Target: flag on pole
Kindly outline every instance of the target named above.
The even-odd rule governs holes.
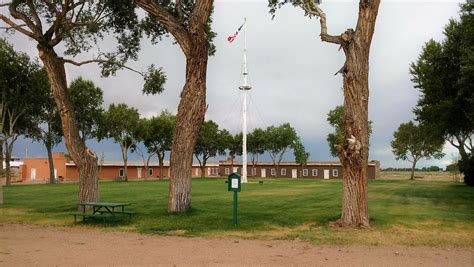
[[[230,43],[232,43],[239,33],[243,26],[244,26],[245,22],[237,29],[237,31],[232,35],[228,36],[227,41]]]

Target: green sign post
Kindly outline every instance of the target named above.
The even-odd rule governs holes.
[[[228,192],[233,191],[233,221],[234,225],[237,225],[238,221],[237,220],[237,206],[238,200],[237,193],[241,191],[241,177],[238,173],[233,173],[228,176]]]

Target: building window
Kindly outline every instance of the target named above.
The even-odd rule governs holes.
[[[124,169],[119,169],[119,177],[124,177]]]
[[[230,173],[230,169],[229,168],[225,168],[225,175],[229,175]]]
[[[337,169],[333,169],[332,171],[333,175],[333,177],[338,177],[338,170]]]
[[[286,169],[284,168],[281,169],[281,174],[282,176],[286,176]]]
[[[252,168],[252,175],[255,176],[256,176],[256,168]]]
[[[313,169],[312,172],[312,176],[318,176],[318,170],[317,169]]]
[[[211,171],[211,175],[218,175],[218,169],[216,168],[212,168]]]
[[[276,170],[277,169],[273,168],[271,170],[271,175],[275,176],[276,174]]]
[[[308,169],[303,169],[303,176],[308,176]]]
[[[151,168],[149,169],[148,170],[148,176],[151,176],[149,177],[153,176],[153,169]]]

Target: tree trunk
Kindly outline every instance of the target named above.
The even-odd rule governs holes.
[[[191,49],[191,53],[187,56],[186,67],[186,82],[182,91],[176,119],[176,126],[174,132],[170,158],[170,165],[171,173],[169,183],[168,212],[185,212],[189,210],[191,206],[191,184],[193,153],[199,131],[203,122],[206,109],[206,78],[208,54],[208,44],[204,32],[200,35],[193,35],[194,46]]]
[[[3,166],[4,160],[4,156],[3,143],[4,142],[0,143],[0,177],[3,177],[4,165]]]
[[[344,227],[360,227],[365,228],[370,227],[368,211],[368,180],[366,175],[366,171],[368,163],[368,109],[369,89],[368,82],[369,60],[370,45],[375,27],[375,23],[380,2],[379,0],[361,0],[359,6],[359,18],[356,31],[350,30],[346,31],[343,37],[350,41],[344,43],[343,47],[346,57],[346,61],[345,65],[341,71],[343,75],[344,101],[344,135],[346,142],[342,150],[339,154],[343,169],[343,194],[342,212],[341,217],[337,224]]]
[[[48,155],[49,168],[50,172],[50,177],[49,182],[52,184],[56,182],[55,172],[54,171],[54,163],[52,153],[52,148],[51,141],[45,140],[44,139],[44,143],[46,147]],[[47,136],[46,138],[48,138]]]
[[[417,162],[418,161],[414,160],[412,165],[411,172],[410,180],[414,180],[415,176],[414,178],[415,167]]]
[[[124,175],[123,180],[126,182],[128,182],[128,151],[128,147],[121,146],[123,162],[124,162]]]
[[[162,155],[159,153],[157,153],[159,164],[159,179],[162,180],[164,175],[163,176],[164,170],[164,155]]]
[[[53,49],[42,45],[38,45],[39,56],[43,63],[47,72],[51,86],[52,93],[60,114],[62,129],[64,134],[65,144],[69,154],[79,170],[79,202],[95,202],[99,200],[99,193],[97,171],[98,171],[97,158],[91,150],[88,150],[84,142],[81,138],[75,116],[74,110],[69,98],[67,90],[67,82],[63,59],[57,56]]]
[[[3,194],[3,186],[2,179],[4,178],[0,177],[0,205],[3,205],[4,201]]]
[[[206,174],[205,172],[205,168],[207,163],[207,159],[205,157],[207,156],[202,156],[204,157],[202,162],[201,169],[201,178],[205,178]]]
[[[5,172],[6,182],[6,186],[10,186],[11,184],[11,172],[10,167],[11,155],[12,151],[10,150],[11,144],[8,144],[8,143],[7,139],[5,142]]]

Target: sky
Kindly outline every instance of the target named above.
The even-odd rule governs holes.
[[[243,58],[243,31],[231,45],[227,41],[227,36],[233,34],[246,17],[249,77],[252,88],[248,101],[248,127],[250,131],[256,127],[264,128],[288,122],[295,128],[310,155],[310,161],[337,160],[330,156],[326,136],[333,131],[326,121],[328,111],[343,103],[342,76],[334,75],[344,63],[344,55],[336,45],[322,42],[319,37],[319,21],[305,17],[302,9],[286,6],[279,10],[273,20],[268,11],[266,0],[253,0],[230,1],[215,1],[212,29],[218,34],[214,41],[217,48],[216,54],[209,58],[207,78],[207,120],[213,120],[233,133],[240,132],[242,126],[241,112],[242,96],[237,87],[242,84],[241,73]],[[443,39],[443,28],[451,18],[458,18],[459,1],[415,1],[386,0],[381,3],[370,53],[369,88],[369,118],[373,123],[373,132],[370,139],[369,159],[381,160],[381,167],[411,167],[408,161],[397,161],[391,151],[390,143],[394,132],[400,124],[414,119],[413,109],[420,95],[410,80],[409,64],[417,59],[425,42],[432,38],[439,41]],[[100,77],[100,70],[95,64],[78,67],[66,64],[68,83],[80,76],[92,81],[104,91],[104,109],[112,103],[125,103],[138,109],[143,118],[153,116],[166,109],[176,114],[180,93],[184,85],[185,57],[172,38],[165,38],[158,44],[152,45],[149,39],[143,38],[138,61],[129,63],[133,68],[145,71],[150,64],[162,67],[167,77],[166,89],[161,95],[147,96],[142,94],[143,81],[141,76],[129,71],[119,71],[116,76],[105,78]],[[355,28],[358,14],[358,1],[326,1],[320,6],[327,15],[328,33],[336,36],[349,28]],[[119,145],[109,140],[99,142],[92,140],[87,144],[106,160],[115,161],[121,160]],[[46,156],[46,150],[41,144],[22,139],[16,142],[13,155],[35,157]],[[19,33],[12,34],[0,33],[18,50],[37,58],[36,44]],[[435,165],[444,167],[458,157],[456,151],[451,145],[444,145],[445,157],[440,160],[421,160],[419,167]],[[98,45],[101,51],[113,49],[113,41],[107,38]],[[93,58],[94,51],[77,56],[76,60]],[[139,155],[131,152],[129,161],[140,161]],[[53,150],[64,151],[66,147],[62,143]],[[293,160],[293,153],[287,153],[285,160]]]

